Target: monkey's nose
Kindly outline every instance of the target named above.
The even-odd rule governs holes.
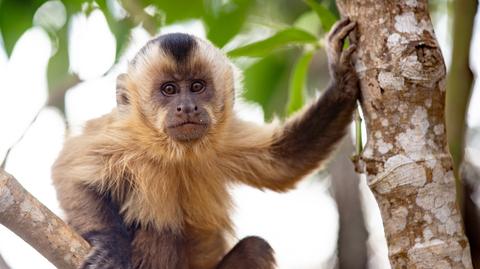
[[[176,112],[177,115],[186,114],[190,114],[198,111],[198,107],[194,104],[192,103],[188,103],[190,104],[181,104],[177,105]]]

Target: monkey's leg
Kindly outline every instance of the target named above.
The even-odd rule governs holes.
[[[263,239],[259,237],[251,236],[243,239],[235,245],[233,249],[224,257],[216,268],[217,269],[271,269],[275,268],[275,264],[274,251],[267,242]]]
[[[134,269],[188,269],[188,259],[185,252],[186,244],[184,239],[181,234],[166,230],[160,232],[152,228],[147,227],[136,230],[132,244],[132,261]]]

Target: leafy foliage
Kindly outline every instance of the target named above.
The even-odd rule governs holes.
[[[15,43],[26,30],[33,26],[33,17],[36,11],[44,1],[40,0],[17,1],[15,0],[2,0],[0,7],[0,29],[2,34],[2,38],[4,43],[5,49],[8,55],[12,53]]]
[[[227,4],[217,8],[210,9],[210,12],[205,13],[204,20],[207,31],[207,36],[209,40],[217,46],[222,47],[235,36],[239,33],[243,26],[251,9],[253,8],[255,1],[251,0],[234,0]]]
[[[288,85],[288,75],[291,70],[289,68],[291,63],[292,53],[287,51],[280,51],[282,52],[272,54],[262,58],[244,71],[244,83],[245,89],[244,96],[247,100],[252,101],[261,105],[264,111],[265,117],[270,120],[274,115],[278,115],[282,116],[284,113],[284,104],[286,103],[287,93],[285,85]]]
[[[279,48],[285,48],[285,46],[303,44],[301,45],[310,44],[314,44],[317,42],[317,38],[311,34],[307,32],[300,29],[292,28],[288,28],[278,32],[273,36],[263,40],[253,43],[247,45],[233,50],[227,54],[231,57],[237,57],[242,56],[259,57],[264,56]]]
[[[325,6],[313,0],[305,0],[305,1],[317,14],[321,22],[324,32],[328,32],[337,19],[337,17]]]
[[[290,79],[289,88],[289,94],[290,92],[289,101],[287,107],[287,113],[289,115],[298,110],[302,107],[305,101],[305,86],[308,68],[310,62],[313,56],[313,51],[306,51],[298,60],[294,68]]]

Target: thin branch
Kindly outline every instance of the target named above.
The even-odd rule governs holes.
[[[136,1],[128,0],[123,0],[125,1],[121,1],[122,5],[122,6],[127,12],[127,13],[131,15],[133,21],[137,24],[142,24],[143,28],[152,36],[156,34],[158,30],[158,28],[155,22],[155,18],[147,13],[140,4]]]
[[[453,2],[454,7],[453,40],[452,59],[447,81],[446,102],[446,122],[448,145],[453,159],[454,171],[457,176],[463,159],[465,143],[466,117],[472,91],[474,77],[469,65],[470,45],[473,33],[474,20],[478,4],[477,0],[457,0]]]
[[[6,163],[11,151],[18,143],[22,141],[27,132],[29,131],[31,127],[36,121],[41,112],[45,107],[46,106],[42,106],[36,113],[35,115],[26,128],[22,133],[18,139],[9,147],[4,157],[0,166],[1,169],[5,169]]]
[[[74,75],[62,83],[56,88],[53,90],[45,104],[37,111],[35,115],[20,136],[8,149],[4,157],[0,166],[1,169],[5,169],[6,163],[12,150],[22,141],[24,137],[38,118],[43,109],[48,106],[52,106],[59,102],[60,98],[64,98],[66,92],[71,88],[79,84],[81,81],[78,75],[74,74]]]

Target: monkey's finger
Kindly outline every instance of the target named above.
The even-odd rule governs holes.
[[[358,44],[357,32],[357,28],[354,29],[354,30],[350,32],[348,36],[349,42],[351,44]]]
[[[352,56],[356,51],[357,47],[355,44],[351,44],[342,54],[341,59],[342,66],[349,65],[353,64],[352,63]]]
[[[328,36],[328,39],[329,41],[333,39],[333,38],[340,30],[341,29],[350,22],[350,20],[349,18],[345,18],[341,20],[336,22],[332,27]]]
[[[356,24],[356,22],[351,22],[339,30],[339,32],[335,34],[333,39],[329,41],[328,45],[328,49],[332,52],[329,53],[333,55],[338,54],[339,57],[344,43],[345,37],[355,28]],[[337,60],[339,60],[338,57]]]
[[[342,28],[340,30],[335,36],[335,39],[342,44],[344,44],[343,43],[345,39],[348,35],[356,26],[356,22],[350,22],[349,24]]]

